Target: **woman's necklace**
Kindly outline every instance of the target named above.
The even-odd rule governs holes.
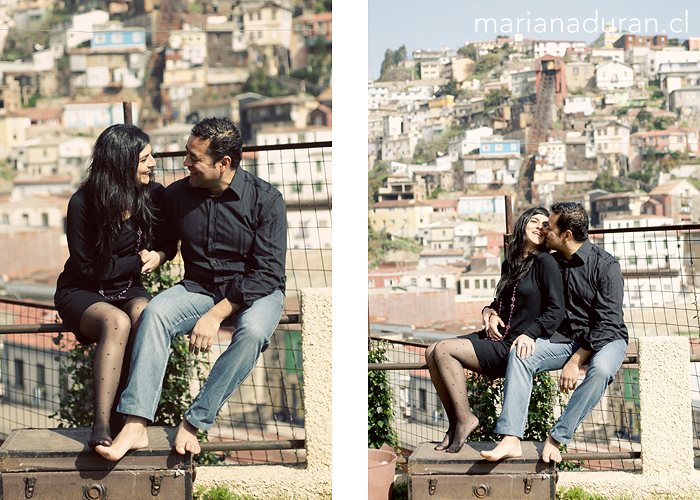
[[[110,296],[105,296],[103,288],[103,284],[104,283],[100,282],[100,287],[99,294],[106,299],[111,300],[123,299],[127,291],[129,290],[133,283],[133,276],[130,276],[126,289],[116,295]],[[142,232],[141,228],[138,228],[137,233],[137,240],[136,244],[135,253],[138,254],[140,247]]]
[[[489,339],[495,341],[502,341],[507,335],[511,325],[511,321],[514,308],[517,285],[516,282],[513,289],[513,293],[511,301],[510,312],[508,323],[505,328],[505,332],[500,339]],[[502,306],[502,299],[499,299],[499,313]]]

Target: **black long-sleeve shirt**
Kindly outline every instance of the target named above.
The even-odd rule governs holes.
[[[278,290],[285,291],[285,266],[287,235],[286,210],[281,193],[270,184],[239,167],[230,185],[219,195],[212,195],[207,189],[191,187],[188,177],[174,183],[166,188],[163,198],[163,207],[166,219],[165,229],[169,232],[161,248],[170,260],[177,252],[177,242],[181,240],[181,252],[185,266],[185,275],[182,283],[189,291],[213,295],[217,292],[235,304],[250,306],[256,300]]]
[[[562,268],[566,301],[566,316],[556,334],[552,338],[553,343],[573,340],[578,340],[580,347],[596,352],[609,342],[622,339],[628,342],[628,335],[623,316],[623,279],[619,263],[613,256],[586,240],[580,248],[574,253],[569,261],[560,253],[553,254]]]
[[[497,311],[505,326],[510,322],[510,327],[505,341],[512,341],[520,335],[524,334],[533,339],[540,337],[550,337],[559,326],[564,317],[564,299],[563,286],[560,268],[554,258],[549,253],[542,253],[535,257],[531,268],[519,282],[515,291],[515,301],[512,303],[513,287],[509,286],[503,291],[501,300],[495,299],[489,307]],[[501,334],[505,332],[505,328],[500,327]],[[511,302],[513,307],[511,316]]]
[[[66,223],[66,236],[70,255],[57,282],[57,293],[62,295],[67,289],[76,288],[98,292],[101,288],[106,296],[119,293],[127,287],[130,279],[139,282],[142,266],[141,257],[137,252],[137,228],[133,226],[131,219],[124,220],[119,238],[115,244],[108,269],[101,273],[97,271],[94,251],[96,243],[97,225],[102,223],[95,218],[95,214],[86,198],[85,188],[81,187],[72,196],[68,205]],[[164,187],[154,181],[151,186],[154,200],[157,204]],[[142,250],[146,247],[143,240],[138,249]]]

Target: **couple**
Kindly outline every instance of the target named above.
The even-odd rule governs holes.
[[[588,241],[589,218],[582,205],[570,201],[553,204],[550,214],[545,208],[530,208],[517,221],[507,249],[495,300],[482,311],[484,330],[461,337],[440,341],[426,348],[426,357],[432,380],[448,416],[449,428],[443,441],[434,449],[457,453],[479,422],[469,408],[465,386],[464,368],[487,375],[491,380],[505,376],[503,406],[495,431],[504,437],[494,450],[480,452],[484,459],[492,461],[520,457],[534,375],[543,371],[562,370],[559,387],[566,392],[574,390],[569,402],[545,443],[541,458],[546,462],[561,462],[560,445],[569,443],[580,423],[600,400],[625,357],[629,335],[622,319],[623,280],[619,263],[609,254]],[[589,366],[581,384],[576,386],[580,370],[585,363]]]
[[[148,136],[134,125],[115,125],[105,130],[95,143],[87,178],[69,201],[66,232],[70,255],[56,285],[55,305],[65,325],[72,330],[81,344],[97,343],[93,368],[95,419],[88,444],[108,460],[119,460],[127,451],[148,446],[146,424],[155,418],[172,339],[189,333],[190,353],[208,353],[224,319],[232,315],[237,325],[228,347],[215,362],[208,378],[178,428],[174,445],[178,453],[199,453],[198,430],[209,430],[220,408],[252,370],[279,321],[284,304],[286,241],[286,216],[284,199],[274,187],[239,167],[243,144],[238,128],[227,118],[208,118],[194,126],[187,143],[184,164],[191,174],[165,188],[150,180],[154,164]],[[178,241],[185,266],[184,280],[152,299],[142,284],[139,277],[177,255]],[[113,441],[110,420],[117,394],[128,375],[128,381],[115,410],[127,418],[121,430]]]

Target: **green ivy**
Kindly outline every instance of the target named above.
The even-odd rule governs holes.
[[[64,351],[68,351],[68,357],[56,357],[63,371],[59,381],[61,395],[58,410],[50,417],[59,419],[59,427],[91,427],[94,420],[93,364],[95,344],[85,345],[77,344],[73,349],[68,349],[63,335],[60,334],[52,341]],[[160,426],[177,426],[194,399],[190,392],[190,380],[195,376],[201,386],[206,379],[205,375],[209,367],[208,360],[190,355],[188,343],[183,336],[172,342],[172,351],[168,361],[158,408],[153,425]],[[154,296],[175,284],[180,278],[180,270],[168,261],[152,273],[141,278],[143,284]],[[218,464],[223,457],[205,451],[193,457],[199,464]],[[198,437],[200,441],[206,441],[208,432],[199,430]]]
[[[399,444],[398,435],[392,424],[395,420],[393,408],[393,396],[389,384],[389,373],[384,370],[377,370],[368,372],[368,444],[369,448],[379,449],[384,443],[396,448]],[[389,362],[386,353],[387,344],[383,342],[378,342],[370,346],[368,353],[368,363],[380,363]]]

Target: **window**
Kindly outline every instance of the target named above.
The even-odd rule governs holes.
[[[579,69],[574,67],[572,71],[573,75],[578,75],[579,71]]]
[[[321,161],[316,161],[316,169],[317,173],[322,173],[323,170],[322,163]]]
[[[302,186],[304,186],[300,183],[296,183],[292,185],[292,189],[293,193],[301,193],[302,191]]]
[[[123,43],[123,34],[121,33],[113,33],[111,37],[112,44],[113,43]]]
[[[9,214],[5,213],[3,213],[2,216],[2,224],[8,224],[10,223]]]
[[[15,362],[15,387],[21,390],[24,388],[24,367],[23,360],[19,359],[15,359],[14,364]]]
[[[368,287],[371,288],[375,287],[375,283],[374,280],[370,279],[368,281]]]
[[[432,287],[432,279],[430,278],[426,278],[426,287]]]
[[[469,283],[470,283],[469,280],[464,280],[463,285],[464,283],[464,289],[468,289],[470,288]]]
[[[635,257],[630,257],[628,260],[629,264],[634,266],[635,265],[637,264],[637,258]]]
[[[48,227],[49,225],[49,217],[48,213],[42,213],[42,226],[44,227]]]
[[[483,288],[486,289],[488,288],[488,281],[489,280],[485,279],[483,281]]]
[[[495,279],[491,279],[490,282],[490,287],[495,289],[496,285],[496,281]]]
[[[648,265],[652,265],[653,261],[653,258],[649,256],[648,258],[647,256],[647,263]]]
[[[417,278],[411,278],[410,282],[412,286],[417,286]]]
[[[27,226],[29,225],[29,215],[27,214],[22,214],[22,225]]]
[[[479,279],[475,279],[475,289],[480,289],[480,281]]]
[[[320,181],[316,181],[314,184],[314,186],[315,192],[320,193],[322,190],[322,184]]]
[[[419,409],[422,410],[426,410],[427,406],[427,391],[424,389],[419,389]]]
[[[447,282],[446,278],[440,278],[441,288],[447,288]]]

